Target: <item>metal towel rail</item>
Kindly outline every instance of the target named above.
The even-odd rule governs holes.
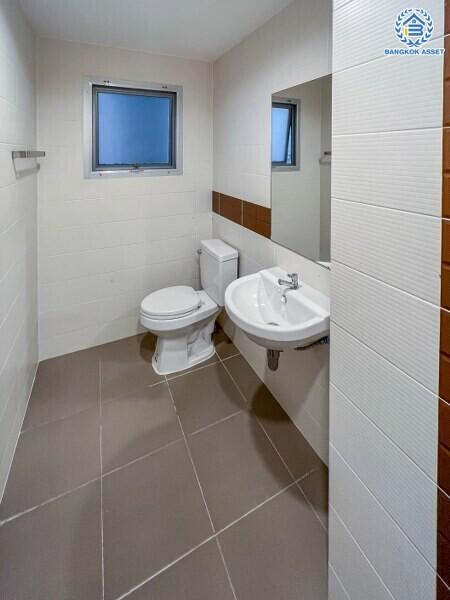
[[[20,170],[17,170],[15,160],[20,159],[40,158],[45,157],[45,151],[29,150],[16,150],[12,152],[12,158],[14,170],[16,178],[21,178],[27,175],[37,173],[40,168],[39,162],[33,167]]]

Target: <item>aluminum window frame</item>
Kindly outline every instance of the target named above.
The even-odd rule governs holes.
[[[293,164],[288,164],[284,162],[272,162],[271,160],[272,171],[278,172],[289,171],[295,171],[300,170],[300,122],[301,100],[294,98],[289,98],[277,96],[272,96],[271,105],[271,116],[274,105],[287,105],[292,106],[293,124],[291,137],[294,157]],[[272,134],[271,136],[271,145],[272,143]],[[272,144],[271,146],[271,154],[272,152]]]
[[[84,178],[113,177],[171,176],[183,174],[182,164],[183,86],[163,84],[134,82],[125,80],[107,80],[96,77],[89,77],[84,80],[83,120],[84,124]],[[150,96],[161,96],[161,93],[173,96],[175,105],[172,116],[172,134],[171,138],[172,158],[172,166],[158,165],[142,165],[137,168],[126,165],[115,166],[109,165],[105,168],[95,164],[98,136],[97,131],[98,123],[96,111],[96,100],[98,96],[98,90],[109,88],[120,94],[129,90],[131,94]]]

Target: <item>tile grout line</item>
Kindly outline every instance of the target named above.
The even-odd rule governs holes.
[[[265,500],[256,506],[252,508],[242,515],[219,530],[216,534],[218,536],[241,521],[243,519],[255,512],[257,510],[263,507],[263,506],[298,484],[299,482],[308,477],[314,472],[314,468],[313,470],[309,471],[297,480],[291,482],[287,485]]]
[[[99,481],[100,477],[98,477],[89,480],[75,487],[65,491],[53,497],[49,498],[38,504],[33,506],[26,509],[21,512],[15,514],[0,521],[0,528],[15,520],[51,503],[58,500],[63,498],[74,492],[79,490],[95,482]]]
[[[232,527],[238,524],[242,520],[249,516],[265,505],[293,487],[301,481],[309,476],[314,470],[307,473],[295,481],[290,483],[270,497],[265,500],[219,530],[206,538],[201,542],[184,553],[154,573],[146,579],[135,586],[122,595],[116,598],[115,600],[121,600],[126,597],[152,580],[206,544],[216,539],[220,535]]]
[[[206,510],[209,518],[216,543],[226,574],[228,581],[234,600],[238,600],[228,567],[220,544],[206,499],[191,452],[179,415],[177,414],[178,421],[183,435],[185,444],[198,485],[204,504]],[[176,406],[169,383],[166,378],[174,409],[176,412]],[[216,355],[220,365],[220,358],[216,351]]]
[[[210,523],[214,534],[216,533],[213,521],[208,507],[204,493],[193,459],[181,421],[180,417],[177,413],[175,403],[171,389],[166,377],[168,387],[172,402],[183,437],[184,442],[191,464],[197,482]]]
[[[300,481],[317,471],[318,471],[318,467],[313,469],[297,480],[290,469],[278,450],[273,442],[271,438],[257,416],[255,418],[258,424],[262,430],[284,466],[290,476],[305,499],[309,507],[312,511],[314,515],[317,519],[322,528],[328,533],[328,531],[325,527],[318,515],[312,504],[299,484]],[[238,390],[248,406],[248,402],[240,388],[235,380],[223,362],[222,360],[221,362],[227,372]]]
[[[218,536],[216,535],[215,537],[216,545],[222,561],[226,574],[228,581],[234,600],[238,600],[238,599],[234,585],[232,581],[231,575],[223,553],[221,545]]]
[[[283,464],[293,482],[296,480],[293,474],[282,457],[272,441],[270,437],[263,426],[260,422],[258,417],[256,415],[255,418],[259,426],[260,427]],[[249,406],[249,403],[239,386],[224,363],[221,361],[223,366],[239,392],[243,399],[246,405]]]
[[[319,522],[319,523],[324,530],[327,535],[328,535],[328,529],[322,521],[319,516],[315,508],[305,492],[301,486],[301,482],[297,482],[297,486],[300,492],[303,496],[308,505]],[[320,469],[317,468],[315,469],[308,474],[311,475],[315,473]]]
[[[28,432],[35,431],[49,425],[60,422],[64,420],[72,418],[90,410],[93,410],[94,406],[89,406],[91,407],[83,408],[71,414],[59,417],[45,421],[36,425],[33,425],[21,430],[20,435],[30,433]]]
[[[60,499],[90,484],[100,480],[126,468],[163,450],[177,443],[179,443],[184,440],[180,437],[178,439],[168,443],[125,464],[110,470],[99,476],[82,483],[75,487],[65,491],[55,496],[50,497],[38,504],[30,507],[20,512],[10,516],[0,521],[0,527],[37,509]]]
[[[216,421],[198,429],[193,432],[189,433],[190,436],[194,436],[198,434],[203,432],[208,429],[224,422],[244,412],[244,409],[241,409],[228,415]]]
[[[173,380],[178,379],[184,376],[210,367],[215,365],[219,363],[219,359],[216,351],[214,356],[213,354],[208,361],[215,356],[217,356],[217,361],[203,365],[196,366],[188,368],[183,372],[178,372],[178,374],[169,377],[165,374],[166,382],[168,382]]]
[[[113,474],[137,463],[166,449],[173,445],[174,445],[183,441],[182,437],[177,438],[177,439],[167,443],[162,446],[151,451],[128,462],[124,464],[109,470],[105,472],[102,476],[102,478],[108,477]]]
[[[154,579],[168,570],[182,560],[186,558],[209,542],[215,539],[215,535],[213,534],[181,555],[179,556],[169,563],[161,568],[150,576],[144,580],[140,582],[130,589],[123,594],[117,597],[115,600],[121,600],[127,597]]]
[[[328,563],[329,568],[333,573],[339,584],[340,584],[343,591],[345,595],[346,600],[351,600],[351,599],[346,590],[341,580],[333,566],[331,562],[329,560]]]
[[[99,355],[98,378],[98,394],[99,416],[99,439],[100,461],[100,521],[101,543],[101,565],[102,587],[102,600],[105,598],[105,574],[104,551],[104,527],[103,504],[103,429],[103,425],[102,418],[103,420],[102,401],[101,387],[102,375],[102,363],[101,358]]]
[[[165,383],[164,379],[151,384],[143,384],[136,388],[132,388],[128,391],[118,396],[111,398],[101,400],[104,405],[119,401],[125,397],[129,396],[142,390],[147,390],[148,388],[152,388]]]

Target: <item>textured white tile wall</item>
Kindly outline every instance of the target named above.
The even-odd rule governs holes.
[[[440,240],[441,218],[433,217],[372,206],[361,203],[348,202],[334,199],[332,203],[333,260],[339,262],[419,297],[435,305],[440,305],[440,267],[441,245]]]
[[[437,480],[437,445],[430,444],[430,439],[437,439],[438,407],[436,395],[419,384],[405,373],[334,323],[331,331],[333,347],[330,369],[330,375],[334,385],[401,449],[433,480]]]
[[[328,575],[328,595],[336,600],[349,600],[350,596],[349,596],[344,588],[342,583],[338,577],[334,569],[330,565]]]
[[[409,6],[402,0],[379,0],[375,3],[371,0],[362,0],[352,3],[348,3],[340,10],[336,12],[333,31],[335,38],[340,41],[335,46],[335,51],[333,57],[334,70],[339,71],[384,55],[384,48],[399,47],[400,43],[395,35],[394,24],[398,14]],[[423,0],[419,5],[432,15],[434,24],[433,39],[438,38],[443,35],[444,8],[442,0]],[[360,26],[367,23],[370,18],[370,26]],[[357,48],[357,54],[355,57],[355,48]]]
[[[442,70],[443,66],[442,57],[419,57],[413,56],[393,57],[387,56],[356,67],[337,72],[333,78],[333,135],[380,132],[390,132],[404,130],[433,128],[440,127],[442,122]],[[420,93],[411,94],[411,73],[414,73],[414,89]],[[441,38],[429,46],[442,47],[443,42]],[[339,46],[341,40],[335,37],[335,46]]]
[[[344,459],[406,534],[432,565],[436,562],[436,484],[416,466],[400,449],[339,391],[332,384],[330,395],[330,443],[337,448]]]
[[[392,600],[392,596],[373,567],[364,555],[353,537],[343,523],[333,507],[330,507],[329,517],[330,537],[330,553],[337,557],[334,567],[336,571],[329,570],[333,575],[338,571],[342,589],[335,589],[331,580],[330,596],[340,598],[343,588],[350,598],[360,598],[366,600]]]
[[[437,392],[438,382],[438,347],[440,320],[439,308],[399,289],[335,262],[332,269],[333,311],[332,317],[334,321],[374,350],[386,358],[433,392]]]
[[[335,584],[335,574],[351,600],[362,598],[405,600],[432,600],[435,596],[437,396],[439,346],[441,173],[442,131],[442,57],[383,57],[384,47],[398,46],[393,31],[395,17],[406,6],[396,1],[336,0],[334,4],[333,67],[333,151],[332,174],[333,214],[332,257],[332,312],[330,449],[331,477],[330,574],[330,600],[340,600],[343,590]],[[435,22],[434,39],[430,46],[442,47],[444,0],[426,0],[423,6],[431,12]],[[413,81],[415,94],[409,93]]]
[[[35,120],[35,37],[14,1],[10,0],[0,0],[0,501],[2,496],[34,377],[37,361],[37,287],[36,236],[37,224],[36,207],[37,201],[36,174],[16,181],[11,158],[11,151],[17,149],[34,149],[36,143]],[[24,161],[23,167],[30,167],[30,161]]]
[[[211,236],[212,142],[212,66],[206,63],[44,39],[39,42],[38,67],[38,141],[48,153],[39,177],[40,359],[46,358],[133,334],[139,330],[139,303],[146,294],[166,285],[185,284],[199,286],[199,277],[196,250],[201,238]],[[177,84],[183,86],[183,160],[184,172],[182,176],[90,180],[83,177],[82,102],[83,77],[102,76],[111,79]]]
[[[365,599],[365,582],[360,580],[360,570],[363,564],[368,562],[375,570],[395,600],[435,600],[435,574],[434,570],[367,488],[332,446],[330,450],[330,490],[331,494],[330,507],[331,511],[330,528],[330,555],[333,566],[351,599]],[[334,540],[334,526],[337,516],[358,547],[360,557],[355,547],[352,562],[348,562],[339,545],[339,541]],[[376,600],[385,598],[385,592],[380,588],[379,595],[375,595]],[[350,542],[342,540],[342,544]]]
[[[442,177],[440,166],[442,151],[442,136],[440,128],[434,129],[376,133],[368,134],[335,136],[333,140],[333,165],[332,194],[335,198],[424,214],[439,216],[441,211],[441,195]]]

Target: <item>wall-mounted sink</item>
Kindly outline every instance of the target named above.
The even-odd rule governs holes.
[[[278,280],[287,278],[287,273],[277,266],[236,280],[228,286],[225,296],[225,306],[230,319],[244,331],[250,339],[261,346],[273,350],[280,350],[305,347],[329,335],[330,310],[328,297],[300,281],[298,289],[287,289],[279,284]],[[285,302],[282,294],[285,293]]]

